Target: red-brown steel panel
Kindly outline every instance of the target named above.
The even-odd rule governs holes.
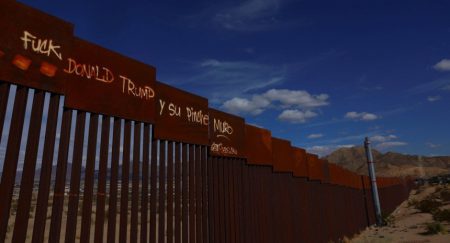
[[[293,173],[294,171],[294,176],[299,177],[307,177],[308,175],[308,170],[306,158],[306,152],[305,150],[300,148],[292,147],[292,152],[294,160],[294,166]]]
[[[132,120],[153,123],[155,115],[155,87],[156,73],[155,68],[144,64],[83,40],[75,38],[73,42],[73,51],[64,68],[64,79],[67,80],[66,87],[66,92],[65,105],[71,108],[88,111],[101,114],[110,115]]]
[[[275,172],[293,172],[292,168],[294,164],[294,160],[291,148],[291,144],[289,141],[277,138],[272,138],[272,145],[273,163],[273,167]]]
[[[209,125],[208,100],[202,97],[189,93],[159,82],[156,82],[156,89],[157,90],[156,97],[157,97],[156,112],[155,137],[159,139],[164,139],[194,144],[209,145],[208,133]]]
[[[243,118],[235,116],[210,108],[209,111],[209,117],[210,121],[209,126],[209,131],[211,151],[211,155],[219,156],[244,158],[246,154],[244,141],[245,137],[245,121]]]
[[[13,1],[1,1],[0,6],[0,29],[3,33],[0,38],[0,51],[4,54],[0,61],[0,79],[29,87],[62,94],[65,88],[65,80],[61,79],[65,63],[71,52],[73,33],[73,25],[69,23],[17,2]]]
[[[272,165],[273,161],[272,150],[272,143],[271,134],[269,130],[262,129],[251,125],[246,124],[245,128],[245,135],[246,133],[245,139],[246,155],[249,164]]]
[[[328,161],[321,159],[320,160],[323,166],[323,181],[321,182],[326,183],[330,183],[330,176],[329,165]]]
[[[307,153],[308,174],[309,179],[314,180],[323,180],[324,177],[323,172],[323,165],[321,159],[320,161],[317,155]]]

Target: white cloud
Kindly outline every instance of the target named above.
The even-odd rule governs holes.
[[[386,142],[383,142],[376,145],[376,148],[382,150],[394,147],[402,146],[406,146],[408,143],[400,141],[390,141]]]
[[[384,136],[380,135],[377,135],[370,137],[370,141],[375,142],[380,142],[380,143],[389,141],[395,139],[397,139],[397,136],[395,135],[392,134]]]
[[[308,110],[304,111],[302,111],[294,109],[290,109],[288,110],[284,110],[278,117],[279,120],[288,122],[293,123],[304,123],[309,119],[317,116],[318,114],[314,112]]]
[[[433,149],[438,148],[442,145],[439,144],[431,143],[432,142],[427,142],[426,144],[428,147]]]
[[[433,66],[435,70],[442,71],[450,71],[450,59],[443,59],[437,63]]]
[[[222,27],[229,30],[240,31],[256,31],[265,30],[273,26],[277,21],[275,17],[278,13],[282,0],[248,0],[241,3],[240,5],[227,8],[224,8],[213,16],[213,21],[217,23]]]
[[[450,91],[450,85],[446,85],[448,86],[444,86],[442,89],[442,90],[449,91]]]
[[[311,109],[329,105],[328,98],[330,97],[326,94],[312,95],[306,91],[302,90],[272,89],[264,93],[253,95],[250,99],[235,97],[223,103],[222,108],[234,114],[247,114],[258,115],[271,106],[275,107],[279,107],[284,109],[289,108],[295,108],[293,109],[288,109],[282,112],[279,117],[280,120],[298,123],[307,121],[305,120],[318,115],[314,112]]]
[[[301,90],[276,89],[275,89],[270,89],[272,90],[267,91],[263,96],[273,101],[278,101],[287,106],[295,106],[303,108],[314,108],[329,105],[328,101],[329,95],[325,94],[313,95],[309,94],[307,91]]]
[[[270,105],[270,102],[266,99],[263,98],[259,96],[253,96],[252,99],[238,98],[237,97],[227,101],[223,104],[222,108],[223,108],[228,111],[235,114],[245,114],[258,115],[262,113],[266,107]]]
[[[372,113],[364,112],[357,112],[351,111],[353,112],[347,112],[344,117],[350,119],[355,120],[370,121],[375,120],[380,118],[376,115]]]
[[[240,96],[246,93],[266,88],[284,82],[286,69],[281,66],[268,65],[260,63],[243,61],[223,61],[215,59],[208,59],[196,64],[192,69],[196,70],[196,74],[185,80],[180,80],[176,82],[177,86],[186,90],[194,91],[209,98],[211,103],[221,103],[225,100]]]
[[[320,133],[316,134],[311,134],[307,136],[307,138],[312,139],[322,138],[324,135]]]
[[[427,99],[429,102],[433,102],[437,101],[441,99],[441,96],[431,96],[427,97]]]

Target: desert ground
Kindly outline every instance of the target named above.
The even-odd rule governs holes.
[[[409,199],[401,204],[390,216],[383,218],[387,226],[379,227],[373,227],[368,228],[359,235],[351,239],[345,239],[344,242],[355,243],[385,243],[389,242],[402,243],[423,243],[427,242],[434,243],[446,243],[450,242],[450,185],[425,185],[411,192]]]

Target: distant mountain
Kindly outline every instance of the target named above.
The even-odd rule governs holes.
[[[441,174],[450,173],[450,156],[442,156],[430,157],[414,155],[408,155],[392,152],[382,153],[376,150],[372,150],[375,164],[375,169],[378,176],[405,176],[409,175],[418,176],[431,176]],[[364,147],[354,147],[350,148],[340,148],[324,158],[330,162],[338,164],[352,171],[354,171],[360,174],[368,174],[367,164]]]

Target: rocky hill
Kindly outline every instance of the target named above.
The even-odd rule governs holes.
[[[376,150],[372,150],[376,169],[377,176],[404,176],[408,175],[419,176],[432,176],[434,175],[450,173],[450,156],[444,156],[430,157],[414,155],[406,155],[392,152],[382,153]],[[365,151],[363,147],[354,147],[350,148],[340,148],[324,158],[329,161],[340,165],[348,169],[356,172],[360,174],[368,174],[367,164],[365,155]]]

